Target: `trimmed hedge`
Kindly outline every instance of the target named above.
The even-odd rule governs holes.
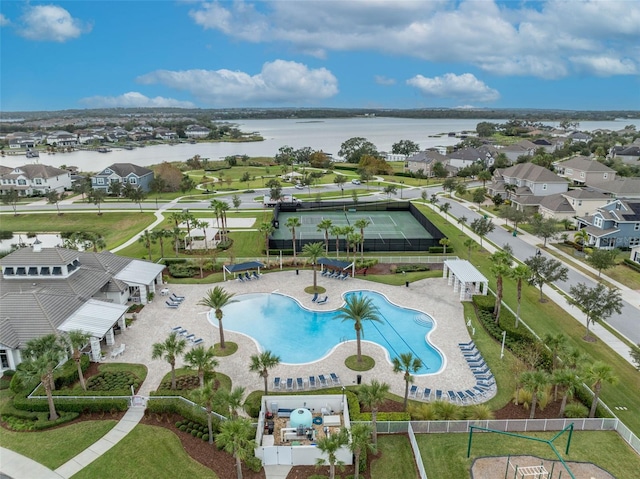
[[[62,367],[56,370],[54,377],[54,382],[56,390],[71,386],[76,383],[79,379],[76,362],[72,359],[69,359]],[[82,355],[80,361],[82,371],[84,374],[90,365],[90,358],[86,355]]]
[[[173,264],[177,264],[186,263],[188,259],[184,258],[165,258],[164,261],[165,265],[168,266]]]
[[[405,265],[398,265],[396,269],[396,273],[418,272],[425,271],[429,271],[430,268],[425,264],[407,264]]]
[[[206,424],[207,420],[207,415],[205,411],[200,408],[193,407],[179,399],[153,398],[154,393],[152,392],[147,404],[147,413],[155,413],[159,414],[172,413],[178,414],[188,421],[202,423]],[[218,420],[213,416],[212,418],[215,424]],[[214,425],[214,431],[217,429]]]
[[[639,264],[628,258],[624,258],[624,261],[623,259],[624,264],[637,272],[640,272],[640,264]]]
[[[444,247],[442,246],[431,246],[428,251],[429,253],[436,254],[440,254],[444,253]],[[447,249],[447,254],[453,254],[454,250],[451,246],[447,246],[446,251]]]
[[[104,398],[106,399],[66,399],[62,400],[58,397],[54,396],[55,407],[58,412],[75,412],[79,413],[121,411],[127,411],[129,403],[128,398],[118,399]],[[29,399],[26,395],[14,397],[13,404],[16,409],[39,412],[48,412],[49,410],[46,398],[40,399]]]

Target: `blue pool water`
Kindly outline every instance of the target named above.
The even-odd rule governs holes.
[[[336,311],[311,311],[303,307],[295,299],[276,293],[255,293],[235,296],[237,302],[227,305],[224,309],[223,325],[225,329],[246,334],[258,342],[262,350],[268,350],[279,356],[282,362],[296,364],[313,362],[324,357],[340,342],[352,340],[354,355],[356,351],[353,322],[336,319]],[[368,321],[363,322],[363,341],[372,341],[386,349],[390,358],[409,352],[422,360],[424,366],[417,374],[436,373],[443,365],[443,356],[428,342],[427,335],[434,325],[431,317],[419,311],[393,305],[381,294],[369,291],[363,292],[357,291],[346,294],[363,294],[371,298],[378,311],[382,322]],[[215,327],[218,323],[212,311],[208,317]]]

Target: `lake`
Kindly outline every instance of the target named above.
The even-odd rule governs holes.
[[[213,160],[218,160],[230,155],[274,156],[280,147],[287,145],[295,149],[306,147],[337,155],[342,143],[352,137],[363,137],[369,140],[381,151],[390,151],[393,144],[402,139],[411,140],[419,144],[422,149],[439,146],[456,145],[461,140],[447,135],[450,131],[458,133],[467,130],[475,130],[477,123],[486,120],[454,119],[414,119],[373,117],[344,119],[306,120],[297,119],[245,120],[234,122],[245,132],[259,132],[266,140],[261,142],[239,143],[215,143],[160,145],[130,150],[113,149],[110,153],[79,151],[50,155],[42,152],[39,163],[55,166],[77,166],[83,171],[96,172],[114,163],[132,163],[142,166],[148,166],[162,162],[183,161],[196,155]],[[601,129],[618,130],[629,124],[634,124],[640,130],[640,120],[580,122],[580,129],[586,131]],[[21,166],[29,162],[24,155],[0,158],[0,164],[11,167]],[[487,120],[496,123],[502,123],[506,120]]]

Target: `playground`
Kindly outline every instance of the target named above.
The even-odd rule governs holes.
[[[560,462],[541,458],[534,456],[520,456],[480,457],[474,460],[471,470],[471,479],[479,479],[565,479],[570,477]],[[565,461],[566,465],[572,472],[576,479],[616,479],[612,474],[590,462],[579,462]]]

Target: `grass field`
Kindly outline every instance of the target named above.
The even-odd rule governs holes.
[[[470,468],[474,458],[486,456],[519,455],[532,455],[555,460],[555,455],[549,446],[543,443],[494,434],[474,434],[470,459],[466,457],[469,434],[459,434],[421,434],[416,436],[422,458],[428,477],[441,478],[465,478],[470,476]],[[629,479],[636,478],[640,465],[640,458],[614,431],[600,431],[594,432],[578,431],[573,434],[569,455],[564,456],[566,436],[557,439],[554,444],[565,460],[574,461],[592,462],[610,472],[619,479]],[[546,439],[550,439],[557,433],[522,433],[529,436]],[[504,471],[496,471],[495,477],[504,477]],[[571,477],[565,472],[562,477]]]
[[[417,477],[417,470],[409,442],[408,438],[404,435],[378,435],[378,448],[381,453],[380,459],[374,460],[371,465],[371,476],[373,479],[406,478],[413,478]],[[434,476],[432,477],[458,477],[450,475]]]

